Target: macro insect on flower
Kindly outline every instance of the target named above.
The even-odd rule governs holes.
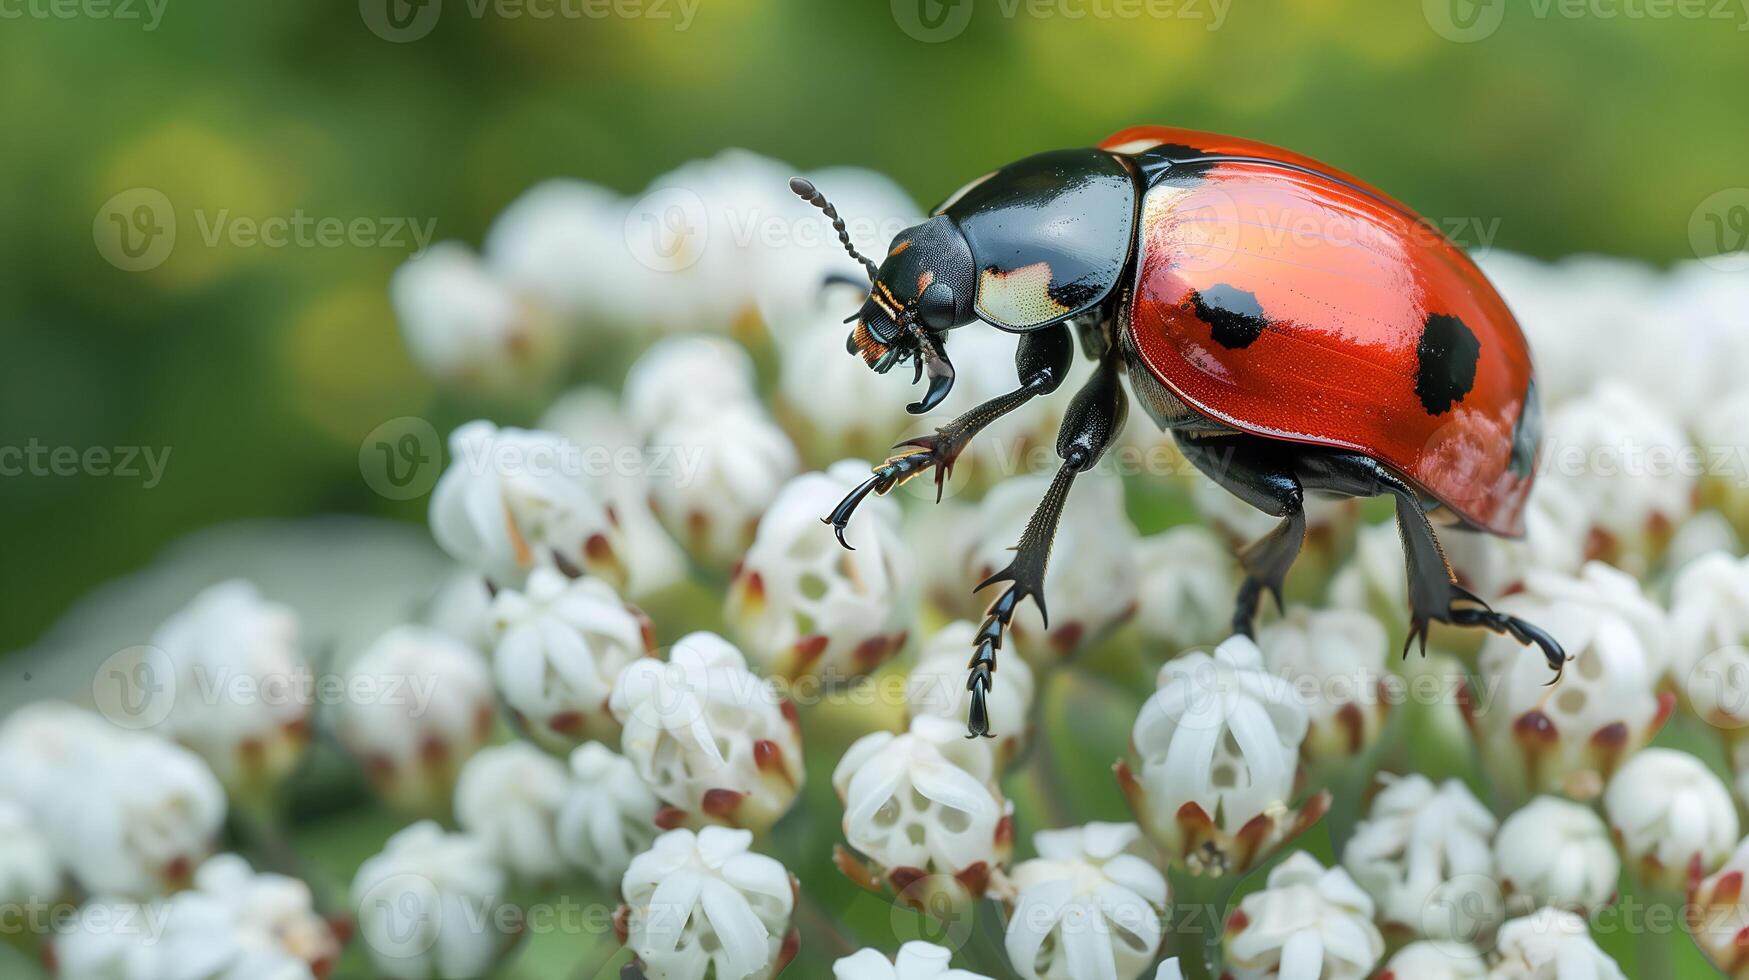
[[[929,387],[907,410],[919,415],[942,403],[955,380],[945,341],[950,330],[977,320],[1022,336],[1015,355],[1018,386],[901,447],[826,518],[840,536],[858,503],[934,468],[938,492],[959,454],[983,427],[1064,382],[1078,343],[1097,366],[1066,411],[1055,448],[1062,462],[1007,566],[977,587],[1008,582],[973,638],[969,733],[990,736],[987,697],[1006,630],[1019,604],[1030,596],[1047,617],[1043,583],[1053,537],[1072,483],[1114,443],[1127,417],[1126,372],[1145,410],[1201,472],[1281,523],[1239,555],[1245,574],[1233,620],[1236,632],[1250,634],[1263,592],[1276,598],[1306,536],[1305,495],[1393,498],[1406,556],[1412,620],[1404,652],[1436,622],[1489,629],[1539,647],[1558,676],[1566,654],[1549,633],[1489,606],[1457,583],[1434,531],[1434,518],[1464,530],[1519,537],[1541,437],[1541,414],[1527,342],[1504,302],[1464,252],[1400,202],[1334,168],[1266,144],[1185,130],[1141,126],[1120,132],[1097,147],[1043,152],[984,175],[948,198],[927,221],[899,233],[880,266],[856,252],[836,211],[809,180],[794,178],[790,189],[826,214],[872,283],[846,345],[879,373],[910,360]]]

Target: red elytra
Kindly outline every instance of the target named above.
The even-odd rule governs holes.
[[[1530,354],[1521,330],[1503,300],[1464,252],[1405,205],[1341,171],[1298,154],[1254,141],[1167,127],[1135,127],[1115,134],[1100,148],[1133,155],[1167,143],[1201,153],[1183,179],[1163,178],[1147,191],[1141,205],[1131,306],[1124,328],[1136,360],[1189,408],[1246,434],[1361,452],[1393,468],[1468,523],[1496,534],[1518,537],[1533,474],[1537,412]],[[1235,331],[1220,341],[1202,297],[1227,297],[1226,307],[1257,308],[1263,329]]]

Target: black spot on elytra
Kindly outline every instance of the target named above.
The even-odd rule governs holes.
[[[1217,284],[1205,290],[1192,292],[1191,303],[1197,318],[1210,327],[1212,339],[1228,349],[1244,349],[1259,338],[1267,323],[1255,294],[1227,284]]]
[[[1521,478],[1529,478],[1532,474],[1542,434],[1542,420],[1540,403],[1534,377],[1529,384],[1514,427],[1509,469],[1515,475]]]
[[[1461,401],[1473,387],[1481,344],[1474,334],[1458,317],[1436,313],[1428,315],[1418,347],[1418,369],[1415,390],[1425,410],[1431,415],[1442,414]]]
[[[1048,289],[1048,293],[1054,301],[1072,310],[1079,310],[1098,297],[1099,291],[1096,286],[1083,280],[1061,284],[1053,284]]]

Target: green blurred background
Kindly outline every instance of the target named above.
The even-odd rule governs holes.
[[[1442,223],[1487,230],[1493,245],[1546,257],[1591,250],[1664,262],[1690,256],[1690,217],[1708,195],[1744,182],[1749,138],[1738,103],[1749,86],[1749,32],[1737,6],[1700,17],[1597,0],[1574,17],[1570,6],[1311,0],[1193,0],[1166,17],[1124,16],[1123,0],[1066,0],[1044,4],[967,0],[921,12],[948,18],[950,38],[933,44],[914,38],[918,0],[834,4],[811,0],[699,0],[683,30],[679,0],[648,0],[643,18],[537,17],[450,0],[425,37],[393,44],[371,29],[372,3],[248,3],[178,0],[65,18],[9,0],[0,19],[0,276],[0,445],[169,447],[165,478],[148,491],[139,478],[28,476],[0,478],[0,650],[30,643],[83,592],[141,565],[186,531],[234,518],[346,511],[423,521],[423,501],[388,502],[360,480],[357,447],[372,427],[393,416],[424,415],[440,429],[486,411],[505,422],[530,420],[540,401],[483,404],[434,389],[402,351],[385,284],[409,248],[208,246],[194,215],[435,219],[437,236],[477,243],[493,216],[542,178],[569,174],[633,192],[661,171],[727,146],[745,146],[806,167],[853,162],[889,172],[926,204],[993,165],[1045,148],[1088,143],[1145,121],[1229,132],[1294,147],[1378,183]],[[93,222],[106,199],[138,186],[162,190],[179,215],[179,239],[169,259],[149,272],[121,272],[98,253]]]

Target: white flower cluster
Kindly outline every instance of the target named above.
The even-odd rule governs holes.
[[[426,615],[341,653],[347,696],[327,710],[308,694],[326,624],[233,580],[198,594],[113,671],[138,704],[93,688],[101,715],[52,701],[23,707],[0,723],[0,906],[82,898],[78,919],[46,944],[59,976],[100,980],[302,980],[334,971],[343,939],[301,881],[253,871],[225,835],[267,830],[306,776],[338,800],[349,787],[320,745],[288,791],[317,719],[385,805],[411,820],[353,873],[346,905],[373,972],[410,980],[491,975],[527,937],[519,901],[581,882],[608,901],[623,957],[652,980],[767,980],[793,964],[843,979],[1175,980],[1184,972],[1246,978],[1610,978],[1622,971],[1589,937],[1625,880],[1639,898],[1688,891],[1686,929],[1718,968],[1748,978],[1749,854],[1730,787],[1749,802],[1749,612],[1749,469],[1728,453],[1749,423],[1746,284],[1595,259],[1545,265],[1497,253],[1487,259],[1536,350],[1549,439],[1520,542],[1441,530],[1459,584],[1557,637],[1571,658],[1559,683],[1516,639],[1436,625],[1432,659],[1397,665],[1411,596],[1399,533],[1356,502],[1315,502],[1284,604],[1266,603],[1254,634],[1232,616],[1241,574],[1231,552],[1277,522],[1205,479],[1135,479],[1103,466],[1077,477],[1062,513],[1039,603],[1017,609],[988,695],[994,738],[967,740],[968,665],[986,599],[971,587],[1007,566],[1056,466],[1054,435],[1087,359],[1056,392],[990,424],[936,489],[935,474],[860,504],[841,548],[821,521],[890,449],[1015,386],[1016,334],[972,328],[952,336],[958,383],[942,406],[909,421],[895,382],[846,355],[843,315],[862,295],[827,275],[861,276],[826,217],[788,192],[782,164],[733,151],[662,175],[634,199],[574,180],[538,185],[498,218],[478,253],[449,241],[397,271],[389,292],[413,358],[441,382],[545,399],[534,429],[474,420],[455,429],[429,505],[430,536],[454,564]],[[895,926],[915,912],[942,920],[944,942],[849,950],[833,933],[836,893],[791,874],[825,862],[824,828],[837,870],[892,903]],[[862,252],[878,257],[920,209],[884,177],[841,169],[818,173]],[[1234,902],[1233,888],[1327,815],[1338,867],[1293,850]],[[1670,722],[1720,737],[1729,779],[1693,753],[1646,745]],[[1187,462],[1138,414],[1119,446],[1189,473]],[[223,677],[289,682],[285,700],[201,697]],[[998,908],[1001,932],[959,933]],[[127,914],[154,926],[135,935],[112,925]]]

